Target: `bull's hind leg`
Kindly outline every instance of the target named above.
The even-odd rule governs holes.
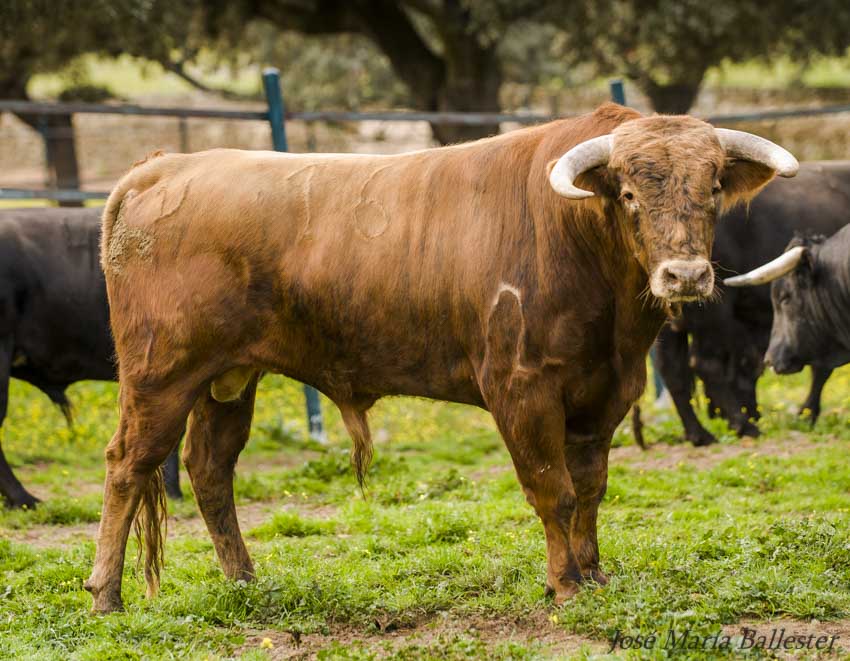
[[[212,539],[224,573],[228,578],[250,580],[254,575],[253,566],[240,532],[233,495],[233,472],[239,454],[247,442],[253,413],[258,374],[254,373],[232,393],[225,393],[221,383],[200,397],[192,410],[183,455],[183,460],[189,474],[199,507]],[[235,398],[228,401],[217,401],[212,395],[221,398],[226,394],[232,394]]]
[[[122,609],[121,583],[127,539],[135,514],[139,511],[145,546],[145,576],[148,587],[148,596],[153,596],[158,588],[162,551],[161,523],[165,515],[162,480],[159,468],[179,439],[191,406],[197,395],[199,386],[182,381],[158,390],[138,388],[122,380],[120,399],[120,415],[118,429],[106,449],[107,473],[104,492],[104,499],[93,571],[85,586],[93,595],[95,611],[106,612]]]

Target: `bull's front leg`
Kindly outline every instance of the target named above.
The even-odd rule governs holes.
[[[565,459],[565,413],[562,397],[563,385],[556,373],[536,365],[525,356],[525,328],[520,292],[506,285],[500,290],[490,312],[486,340],[487,346],[479,377],[483,395],[509,450],[520,482],[528,501],[534,508],[543,523],[547,545],[547,593],[554,593],[557,604],[577,594],[583,574],[570,537],[578,498]]]
[[[606,492],[608,472],[608,455],[610,447],[610,439],[597,436],[571,435],[567,432],[565,451],[566,461],[576,493],[576,511],[571,532],[572,544],[581,569],[582,576],[603,585],[608,584],[608,578],[599,568],[600,560],[597,536],[597,519],[599,506]]]
[[[577,504],[577,495],[564,458],[564,418],[563,405],[554,398],[541,397],[541,391],[507,402],[493,413],[512,458],[521,485],[527,499],[542,521],[547,542],[547,594],[554,594],[556,603],[561,603],[578,593],[582,572],[572,539],[573,522]]]

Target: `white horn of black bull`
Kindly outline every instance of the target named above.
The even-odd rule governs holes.
[[[792,177],[797,174],[799,167],[798,161],[790,152],[770,141],[747,132],[718,128],[714,130],[721,145],[729,156],[733,158],[761,163],[773,169],[779,177]]]
[[[575,179],[584,172],[591,169],[608,163],[612,149],[613,141],[613,135],[607,134],[583,142],[573,147],[557,160],[549,175],[550,184],[557,193],[564,197],[577,200],[592,197],[594,193],[574,186]]]
[[[745,274],[724,279],[724,284],[733,287],[742,287],[759,285],[768,283],[781,277],[794,270],[799,263],[805,249],[801,246],[792,248],[775,259]]]

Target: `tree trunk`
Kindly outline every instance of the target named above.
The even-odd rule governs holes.
[[[438,55],[424,41],[407,14],[394,0],[372,0],[355,4],[363,32],[387,55],[395,72],[409,89],[416,109],[424,111],[467,112],[499,112],[499,92],[501,81],[501,67],[496,52],[496,44],[482,46],[471,28],[472,20],[469,12],[459,0],[445,0],[439,15],[430,16],[443,44],[443,52]],[[447,144],[484,137],[499,132],[498,124],[478,125],[432,124],[432,133],[440,143]]]
[[[500,64],[494,47],[481,47],[472,35],[463,34],[457,41],[445,43],[445,77],[438,91],[437,110],[451,112],[498,112],[500,108],[499,95],[502,80]],[[432,124],[432,134],[442,145],[471,140],[499,133],[499,123],[480,125],[444,124]]]
[[[68,115],[53,115],[41,116],[21,112],[17,117],[42,135],[45,147],[48,173],[48,185],[62,189],[79,189],[79,176],[72,116]],[[26,90],[28,76],[14,76],[0,79],[0,98],[18,100],[29,100]],[[82,206],[82,202],[62,202],[59,206]]]
[[[50,115],[47,119],[47,135],[45,139],[50,186],[60,189],[78,190],[80,184],[72,115]],[[84,206],[82,201],[62,201],[59,206],[74,207]]]
[[[652,81],[642,86],[656,112],[664,114],[687,114],[694,102],[699,92],[701,80],[660,85]]]

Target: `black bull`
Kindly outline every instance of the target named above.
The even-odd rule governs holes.
[[[714,436],[699,423],[691,403],[695,374],[703,381],[709,404],[709,415],[721,414],[739,435],[758,435],[758,428],[750,421],[757,419],[756,382],[763,369],[763,357],[768,345],[772,321],[770,285],[736,289],[721,286],[722,278],[750,271],[780,254],[796,232],[809,231],[830,235],[850,220],[850,161],[802,163],[796,179],[775,179],[747,208],[738,208],[718,223],[713,253],[720,297],[717,303],[685,305],[681,318],[662,329],[658,339],[657,367],[669,390],[684,427],[686,438],[696,445],[714,442]],[[803,406],[815,421],[820,411],[820,398],[823,387],[831,372],[828,367],[814,365],[812,388]]]
[[[4,421],[8,406],[10,377],[21,379],[40,389],[61,408],[70,425],[71,407],[65,393],[66,387],[79,380],[114,380],[116,376],[105,283],[99,260],[100,209],[31,208],[0,211],[0,427]],[[0,447],[0,491],[8,505],[32,507],[39,501],[16,479]],[[180,497],[177,465],[177,450],[166,461],[166,487],[170,496]]]
[[[835,368],[850,362],[850,224],[826,240],[823,236],[794,238],[789,248],[799,253],[797,264],[789,274],[774,281],[771,290],[774,315],[769,348],[765,360],[779,374],[797,373],[805,363],[819,365],[827,369]]]

